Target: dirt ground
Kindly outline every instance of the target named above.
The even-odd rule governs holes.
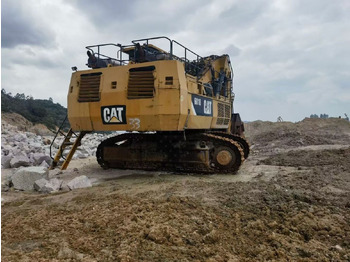
[[[209,175],[123,170],[101,170],[95,159],[74,160],[69,170],[58,176],[62,178],[85,174],[94,181],[94,187],[84,189],[47,195],[27,192],[2,192],[2,221],[1,252],[3,261],[350,261],[350,123],[340,119],[307,119],[297,123],[276,123],[256,121],[246,125],[247,136],[252,146],[252,152],[237,174],[219,175]]]

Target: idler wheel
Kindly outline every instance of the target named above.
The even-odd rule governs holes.
[[[235,164],[236,160],[236,156],[234,152],[231,148],[225,146],[221,146],[217,148],[216,148],[214,152],[213,158],[213,162],[216,167],[220,167],[219,168],[224,170],[229,169]]]

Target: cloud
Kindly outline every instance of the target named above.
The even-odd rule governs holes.
[[[308,1],[298,0],[264,0],[258,1],[248,0],[243,3],[237,0],[206,0],[180,1],[160,0],[149,1],[133,0],[126,1],[64,0],[49,1],[39,0],[2,0],[2,86],[8,91],[14,93],[20,92],[40,98],[50,97],[66,106],[66,97],[72,66],[76,66],[80,69],[86,69],[86,53],[84,47],[88,45],[110,42],[128,44],[134,39],[164,35],[176,40],[201,56],[229,54],[234,68],[234,91],[236,95],[235,108],[242,113],[242,118],[248,120],[276,120],[280,114],[285,120],[297,121],[313,113],[325,113],[339,115],[349,110],[350,98],[350,34],[345,33],[350,30],[350,3],[346,0],[312,0]]]
[[[2,23],[2,35],[1,39],[2,47],[7,48],[12,48],[22,44],[27,45],[32,45],[44,47],[54,44],[55,38],[54,32],[47,26],[42,24],[34,18],[36,10],[27,5],[27,3],[14,0],[13,1],[7,0],[2,0],[2,13],[1,17]]]
[[[241,50],[241,49],[232,44],[230,44],[230,45],[226,47],[223,51],[224,54],[228,54],[233,57],[234,56],[238,56],[240,54]]]

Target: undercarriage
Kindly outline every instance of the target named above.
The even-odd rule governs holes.
[[[97,160],[101,167],[105,169],[109,168],[132,169],[155,170],[207,173],[233,173],[237,171],[249,153],[249,146],[244,138],[223,132],[195,132],[191,133],[177,132],[158,132],[154,133],[126,133],[108,139],[104,141],[98,146],[96,154]]]

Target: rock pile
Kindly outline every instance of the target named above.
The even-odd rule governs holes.
[[[59,177],[52,177],[57,175],[57,172],[51,170],[49,171],[46,167],[38,166],[40,167],[35,167],[24,167],[18,168],[15,172],[8,176],[2,187],[3,191],[7,191],[11,188],[22,191],[32,191],[34,190],[43,193],[53,193],[62,190],[74,190],[74,189],[90,187],[92,186],[90,179],[84,175],[68,180],[59,179]]]
[[[46,176],[47,176],[48,172],[47,168],[43,167],[22,167],[17,170],[10,178],[10,185],[12,184],[14,188],[14,189],[21,190],[29,191],[34,189],[34,185],[36,181],[41,179]]]
[[[50,154],[50,145],[54,136],[41,136],[30,132],[20,131],[17,127],[5,122],[2,125],[1,150],[1,168],[16,168],[30,166],[38,166],[49,167],[52,161]],[[106,138],[116,134],[109,134],[109,135],[97,133],[87,134],[83,139],[80,146],[74,154],[73,159],[82,158],[86,158],[90,156],[95,156],[96,150],[100,142],[106,139]],[[62,135],[55,140],[51,149],[51,156],[54,157],[64,139]],[[70,148],[67,148],[63,154],[67,154]]]

